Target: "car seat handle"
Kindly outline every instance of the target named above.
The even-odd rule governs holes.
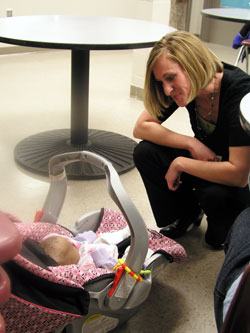
[[[86,162],[96,166],[104,171],[106,176],[106,184],[108,193],[124,215],[130,229],[131,237],[130,249],[126,261],[127,265],[135,272],[140,272],[148,250],[148,232],[144,221],[122,185],[118,174],[110,161],[94,153],[86,151],[78,151],[57,155],[51,158],[49,165],[49,172],[51,183],[49,191],[43,209],[43,215],[41,221],[56,223],[62,207],[65,198],[67,187],[67,177],[65,169],[66,165],[76,162]],[[110,308],[120,308],[126,300],[128,296],[137,282],[132,278],[125,273],[112,296],[108,300]]]

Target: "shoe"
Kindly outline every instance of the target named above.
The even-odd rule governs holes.
[[[225,242],[226,236],[223,237],[220,233],[219,229],[218,231],[214,230],[214,232],[211,232],[211,226],[210,228],[208,227],[206,232],[205,235],[205,241],[207,245],[211,248],[215,250],[221,250],[224,248],[224,244]],[[207,220],[208,222],[208,219]]]
[[[196,216],[193,215],[192,217],[186,216],[188,217],[182,217],[178,219],[173,223],[169,225],[165,228],[160,230],[160,233],[169,238],[170,238],[174,239],[183,236],[187,230],[192,224],[196,226],[200,226],[204,213],[201,209],[199,212]]]

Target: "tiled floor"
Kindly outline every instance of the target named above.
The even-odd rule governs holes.
[[[49,186],[47,177],[28,172],[16,164],[13,157],[14,147],[21,139],[39,132],[60,128],[70,128],[70,51],[65,51],[43,52],[0,56],[0,128],[1,138],[0,143],[1,209],[13,213],[24,221],[31,222],[37,209],[42,208]],[[213,290],[216,278],[224,256],[222,251],[213,251],[206,246],[203,238],[207,220],[204,219],[201,227],[191,231],[178,241],[186,248],[188,257],[184,264],[171,264],[154,280],[151,293],[148,299],[141,307],[138,313],[122,328],[116,332],[138,332],[211,333],[216,332],[213,310]],[[132,126],[143,108],[142,102],[128,97],[131,80],[132,51],[99,51],[91,53],[90,98],[90,108],[89,127],[117,132],[132,138]],[[107,194],[104,180],[93,180],[89,181],[69,181],[66,200],[58,223],[68,226],[73,225],[76,218],[80,215],[102,207],[117,208]],[[156,228],[144,187],[136,169],[120,176],[124,186],[143,217],[148,227]],[[234,63],[238,51],[225,47],[210,44],[211,49],[224,61]],[[184,125],[187,115],[185,109],[180,109],[171,120],[171,127],[190,134],[190,126]]]

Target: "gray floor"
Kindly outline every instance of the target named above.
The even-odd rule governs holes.
[[[52,129],[68,128],[70,123],[70,52],[66,51],[42,52],[0,56],[0,106],[1,118],[0,127],[1,139],[0,143],[1,209],[13,213],[26,222],[31,222],[37,209],[41,209],[49,186],[48,178],[23,170],[14,162],[13,151],[16,144],[27,136]],[[206,221],[204,217],[201,227],[192,230],[178,241],[186,248],[188,257],[184,264],[170,264],[154,281],[151,293],[147,301],[141,306],[140,311],[116,332],[136,332],[209,333],[216,332],[213,309],[213,290],[216,278],[224,257],[223,252],[210,250],[204,243],[204,233],[206,229]],[[90,112],[89,127],[117,132],[132,137],[133,124],[143,109],[143,102],[129,97],[133,56],[132,51],[100,51],[91,53],[90,102]],[[104,180],[94,180],[90,181],[69,181],[67,197],[58,223],[68,226],[73,225],[76,218],[84,213],[103,207],[117,208],[106,192]],[[133,170],[121,175],[121,181],[149,227],[157,229],[149,205],[145,190],[137,170]],[[187,119],[186,109],[180,109],[171,121],[171,127],[189,134],[191,129],[185,123]],[[229,47],[210,44],[211,49],[224,61],[234,63],[237,52]]]

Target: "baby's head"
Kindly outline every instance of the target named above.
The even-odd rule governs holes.
[[[79,260],[79,252],[76,246],[69,240],[59,235],[53,235],[46,237],[40,244],[40,245],[44,250],[47,255],[48,255],[60,265],[66,265],[77,264]]]

